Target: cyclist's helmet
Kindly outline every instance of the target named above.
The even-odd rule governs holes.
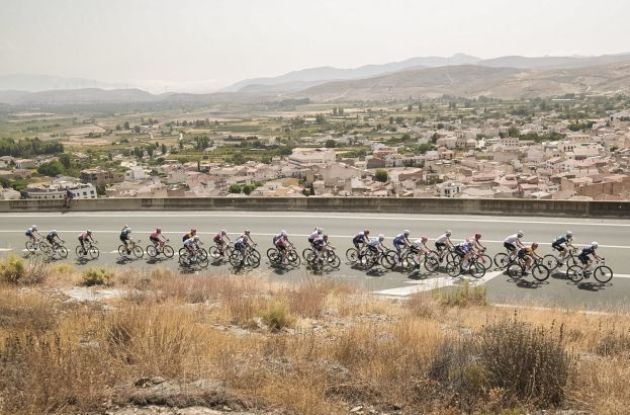
[[[474,235],[475,240],[477,240],[481,239],[481,237],[482,235],[478,233]]]
[[[191,234],[196,234],[197,230],[193,228],[192,230],[191,228]]]
[[[523,231],[518,231],[517,236],[518,238],[522,238],[524,235]]]
[[[57,232],[57,231],[53,229],[53,230],[50,231],[50,233],[56,234]]]
[[[286,230],[282,230],[281,233],[282,236],[285,237],[287,236],[287,234]]]
[[[32,230],[37,230],[37,226],[36,225],[32,225],[31,229],[32,227]]]
[[[408,230],[404,230],[403,234],[406,236],[409,236],[410,235],[410,231]]]
[[[566,234],[567,239],[572,239],[573,234],[572,231],[568,230],[567,229]]]
[[[162,232],[161,228],[156,228],[156,233],[160,234]]]
[[[426,236],[422,236],[421,239],[422,242],[425,243],[429,240],[428,239]]]
[[[92,232],[91,230],[87,230],[86,232],[89,236],[90,234],[91,236]]]
[[[539,244],[537,242],[533,242],[531,246],[531,247],[533,250],[537,249]]]
[[[323,234],[323,230],[320,228],[318,228],[317,231],[318,235],[322,235]]]
[[[199,236],[195,235],[193,238],[194,241],[196,242],[200,240]]]
[[[227,236],[227,231],[224,229],[225,230],[221,230],[221,234],[225,236],[226,234]]]
[[[452,235],[452,231],[450,230],[446,230],[445,234],[446,234],[447,237],[450,237]]]
[[[384,235],[380,234],[378,237],[379,241],[383,241],[385,239]]]
[[[244,233],[246,235],[250,235],[250,231],[249,230],[245,230]]]
[[[365,229],[364,232],[365,235],[368,235],[369,234],[369,230],[367,229]]]
[[[323,235],[323,240],[326,241],[328,240],[328,235]]]
[[[591,247],[594,249],[597,249],[599,245],[598,242],[594,241],[591,243]]]

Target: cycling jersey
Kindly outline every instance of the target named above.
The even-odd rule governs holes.
[[[158,241],[160,237],[161,234],[156,232],[154,232],[150,234],[150,240]]]
[[[79,235],[79,240],[81,241],[85,241],[91,238],[91,236],[86,233],[88,232],[84,232]]]
[[[219,233],[215,235],[213,239],[215,243],[219,244],[223,244],[224,242],[224,238],[222,233]]]
[[[463,242],[461,243],[456,245],[455,248],[455,252],[459,254],[461,256],[463,256],[472,250],[473,246],[471,242]]]
[[[359,233],[353,237],[353,243],[356,247],[358,244],[365,243],[367,239],[367,238],[364,232],[361,232]]]
[[[394,245],[401,245],[405,244],[408,239],[407,238],[404,234],[398,234],[394,239],[393,241]]]
[[[25,235],[31,237],[33,237],[35,230],[33,228],[29,228],[25,231]]]
[[[185,247],[190,249],[191,248],[195,245],[195,242],[193,238],[188,238],[190,239],[185,240],[183,244],[184,246]]]
[[[520,237],[519,239],[518,234],[514,234],[509,236],[504,239],[504,243],[508,244],[515,245],[518,243],[516,242],[520,242]]]
[[[517,256],[520,258],[524,258],[526,256],[533,256],[535,251],[533,248],[529,247],[525,247],[518,250]]]
[[[47,235],[47,239],[55,239],[53,238],[58,237],[58,233],[56,232],[49,232]]]
[[[183,243],[184,242],[188,240],[188,239],[192,239],[194,235],[190,232],[186,233],[182,238]]]
[[[120,235],[120,239],[124,241],[125,240],[129,239],[131,231],[129,228],[123,228],[121,231]]]
[[[440,236],[435,240],[436,245],[439,244],[446,244],[449,238],[447,235],[448,234],[444,234]]]
[[[308,240],[311,244],[320,234],[317,232],[319,231],[315,231],[308,236]]]
[[[368,245],[369,246],[373,248],[376,248],[380,246],[381,245],[381,241],[377,238],[372,238],[374,239],[369,240]]]
[[[326,242],[323,237],[319,237],[313,240],[313,245],[316,249],[321,250],[326,244]]]

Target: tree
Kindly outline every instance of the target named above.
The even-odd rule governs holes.
[[[139,134],[141,130],[141,127],[139,125],[135,125],[133,129],[136,134]]]
[[[167,146],[164,144],[162,144],[161,147],[161,151],[162,155],[165,155],[167,152]]]
[[[232,155],[231,160],[232,164],[237,165],[241,165],[245,163],[247,161],[246,160],[242,153],[239,152]]]
[[[383,182],[387,182],[388,180],[388,175],[387,171],[378,169],[375,173],[375,175],[374,177],[376,181]]]
[[[125,130],[129,130],[130,129],[130,125],[128,121],[126,121],[123,126]]]
[[[51,162],[40,165],[37,170],[39,174],[45,175],[47,176],[54,177],[58,175],[63,174],[64,168],[61,162],[56,160]]]
[[[247,195],[252,194],[250,193],[254,190],[254,186],[247,184],[242,187],[242,192]]]
[[[234,184],[230,185],[228,191],[230,192],[228,193],[232,193],[236,194],[241,193],[241,186],[237,184]]]
[[[326,119],[324,115],[322,114],[317,114],[316,117],[316,123],[319,124],[324,124],[326,121]]]
[[[335,140],[331,139],[327,139],[329,140],[326,140],[325,145],[326,148],[333,148],[337,145],[336,144]]]
[[[72,161],[70,156],[68,153],[64,153],[59,156],[59,160],[65,169],[67,169],[71,168],[71,163]]]

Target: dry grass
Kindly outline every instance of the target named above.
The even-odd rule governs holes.
[[[630,342],[625,327],[630,327],[629,315],[592,315],[558,311],[497,309],[485,305],[485,294],[468,287],[447,294],[414,296],[406,303],[380,299],[330,280],[312,280],[299,284],[274,283],[260,276],[237,277],[226,275],[182,276],[163,270],[115,274],[111,283],[129,293],[106,304],[69,302],[55,292],[61,286],[72,286],[81,277],[74,269],[57,266],[42,270],[45,283],[34,287],[6,284],[0,288],[0,413],[22,414],[43,413],[81,413],[107,410],[108,403],[223,406],[259,408],[295,414],[341,414],[357,404],[390,414],[398,408],[408,414],[513,413],[567,407],[603,414],[627,413],[630,402],[626,379],[630,376]],[[156,393],[150,386],[153,378],[161,380]]]

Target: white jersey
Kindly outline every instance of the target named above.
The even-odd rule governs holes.
[[[435,243],[445,243],[447,242],[449,237],[448,238],[447,234],[444,234],[440,236],[435,240]]]
[[[511,235],[506,238],[505,237],[504,243],[515,245],[518,243],[516,242],[520,242],[520,237],[519,239],[518,234],[515,234]]]

